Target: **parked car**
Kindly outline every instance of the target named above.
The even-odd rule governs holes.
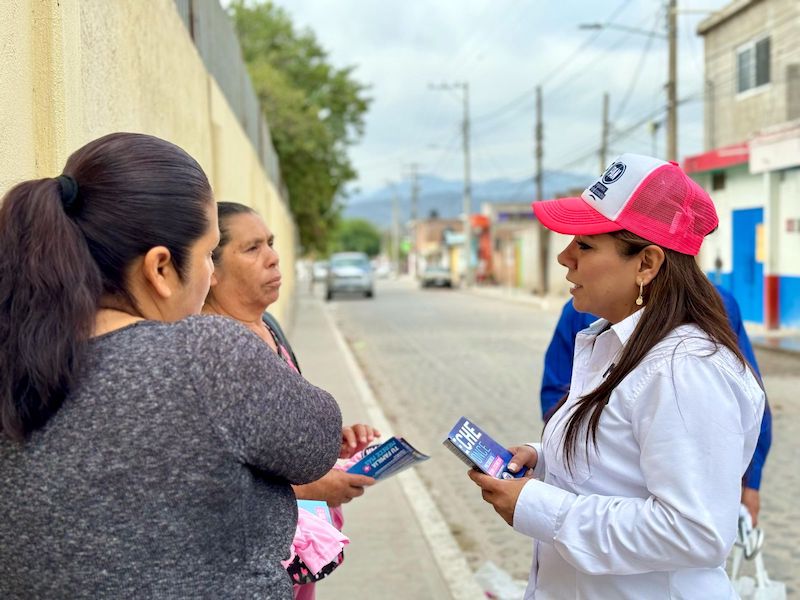
[[[422,288],[435,287],[452,287],[453,285],[452,275],[449,268],[437,265],[427,265],[420,275],[420,284]]]
[[[328,271],[328,265],[327,261],[315,261],[312,266],[312,282],[321,282],[326,280]]]
[[[333,254],[330,259],[326,283],[326,300],[331,300],[335,294],[343,292],[359,293],[370,299],[374,296],[374,278],[370,262],[366,254],[358,252],[344,252]]]
[[[391,267],[389,263],[384,261],[378,261],[373,264],[373,269],[375,277],[379,279],[385,279],[389,277],[391,273]]]

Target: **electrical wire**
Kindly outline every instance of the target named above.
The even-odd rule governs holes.
[[[658,21],[662,15],[659,12],[652,30],[648,36],[638,63],[628,88],[624,95],[622,100],[618,106],[611,120],[613,124],[624,112],[636,86],[643,70],[652,43],[655,38],[655,34],[658,27]]]
[[[559,73],[563,72],[564,68],[572,63],[574,59],[578,56],[589,46],[603,33],[603,29],[600,29],[591,36],[563,61],[558,64],[545,75],[539,78],[538,82],[510,101],[494,110],[478,115],[473,118],[473,123],[495,119],[509,111],[517,109],[520,104],[530,99],[530,95],[540,86],[550,78]],[[618,7],[614,10],[606,21],[608,23],[613,23],[617,16],[621,14],[623,8],[632,0],[622,0]]]

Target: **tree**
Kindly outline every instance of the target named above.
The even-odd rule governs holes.
[[[346,151],[363,135],[365,113],[371,100],[365,94],[367,87],[352,78],[353,67],[337,68],[329,64],[327,54],[310,30],[297,31],[285,11],[269,2],[250,2],[235,0],[229,7],[253,84],[269,124],[273,143],[279,158],[282,176],[289,192],[289,205],[299,229],[300,242],[304,249],[325,252],[329,246],[332,232],[339,221],[344,184],[357,177]]]
[[[379,254],[381,247],[381,232],[371,223],[363,219],[351,219],[341,221],[336,231],[333,243],[333,247],[335,251],[356,251],[366,253],[368,256],[373,257]]]

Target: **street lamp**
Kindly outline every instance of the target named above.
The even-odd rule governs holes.
[[[578,28],[582,30],[593,30],[614,29],[630,33],[634,33],[648,36],[649,37],[658,37],[662,39],[667,39],[667,35],[663,33],[659,33],[653,30],[649,31],[644,29],[611,23],[583,23],[578,25]]]

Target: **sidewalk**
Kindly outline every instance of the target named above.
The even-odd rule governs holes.
[[[753,324],[746,324],[746,328],[752,344],[756,348],[793,354],[800,354],[800,330],[796,329],[788,328],[773,330],[766,329],[763,325]]]
[[[350,537],[351,543],[345,551],[345,561],[331,576],[317,584],[317,600],[349,599],[356,600],[377,598],[419,600],[433,598],[446,600],[456,597],[439,567],[441,556],[437,557],[428,542],[430,531],[425,532],[403,488],[404,474],[379,483],[368,489],[363,496],[344,506],[345,518],[344,533]],[[340,404],[345,423],[370,422],[370,411],[364,404],[363,380],[353,370],[341,348],[338,335],[320,300],[311,297],[305,289],[298,292],[295,323],[289,336],[304,375],[308,380],[332,393]]]

